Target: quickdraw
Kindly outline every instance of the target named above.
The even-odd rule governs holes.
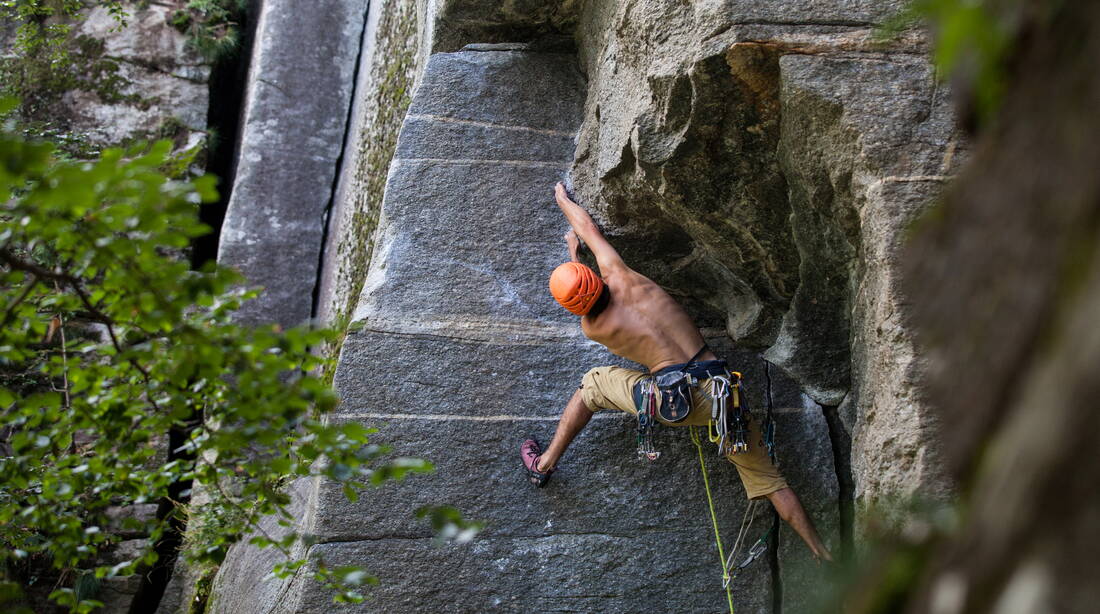
[[[642,383],[643,389],[637,415],[637,452],[639,459],[645,458],[653,462],[659,458],[660,453],[655,447],[653,440],[653,435],[657,422],[656,417],[659,391],[653,378],[649,378]]]
[[[708,427],[708,440],[718,445],[718,454],[723,457],[740,452],[748,451],[748,430],[749,420],[746,409],[741,402],[741,372],[729,372],[727,376],[718,375],[711,378],[707,393],[711,400],[712,412]]]
[[[766,413],[763,421],[761,427],[764,445],[773,464],[776,464],[775,435],[776,425],[773,413],[772,386],[770,371],[772,365],[769,361],[763,360],[764,364],[766,400]]]
[[[732,552],[726,562],[724,575],[726,586],[737,578],[739,574],[765,553],[767,552],[768,540],[772,534],[774,529],[771,529],[762,536],[749,550],[745,559],[739,564],[734,565],[735,562],[734,555],[736,551]]]
[[[767,552],[768,542],[775,529],[774,525],[748,549],[746,556],[741,562],[737,564],[737,555],[745,544],[745,541],[750,534],[755,515],[756,507],[760,500],[751,500],[748,504],[737,538],[729,555],[724,561],[723,568],[724,587],[728,588],[729,584],[743,571],[759,558]]]

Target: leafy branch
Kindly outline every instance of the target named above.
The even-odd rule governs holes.
[[[310,543],[293,530],[285,484],[322,476],[355,500],[363,489],[433,468],[423,459],[389,458],[390,449],[370,441],[373,432],[359,424],[325,420],[338,401],[330,386],[316,375],[330,362],[310,350],[335,339],[335,331],[310,328],[245,327],[233,323],[233,313],[257,291],[243,288],[239,276],[222,267],[194,272],[180,255],[194,238],[210,231],[198,218],[199,205],[216,200],[212,177],[173,181],[161,172],[171,144],[103,152],[99,159],[82,162],[58,159],[52,145],[26,141],[10,127],[0,133],[0,301],[4,308],[0,330],[0,411],[6,427],[0,445],[0,566],[43,556],[72,578],[100,579],[147,570],[158,558],[152,547],[188,515],[196,526],[183,553],[190,561],[218,565],[231,545],[243,540],[275,549],[287,559],[273,571],[285,575],[303,571]],[[132,560],[110,566],[96,564],[97,556],[120,538],[112,529],[107,508],[154,502],[176,503],[190,491],[206,492],[210,502],[188,506],[142,525],[151,547]],[[343,601],[361,601],[361,585],[373,581],[364,569],[328,567],[318,560],[312,575]],[[91,611],[97,603],[76,587],[62,586],[51,597],[74,612]],[[462,517],[440,512],[429,517],[438,528],[459,526]],[[449,532],[465,540],[477,528],[469,523]],[[274,515],[281,527],[277,535],[267,531],[265,519]],[[182,432],[182,442],[169,447],[165,436]]]

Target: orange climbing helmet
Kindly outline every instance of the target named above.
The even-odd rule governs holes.
[[[550,291],[554,298],[567,310],[577,315],[582,316],[588,313],[598,300],[604,287],[604,283],[594,271],[587,266],[577,262],[567,262],[558,266],[550,276],[549,285]]]

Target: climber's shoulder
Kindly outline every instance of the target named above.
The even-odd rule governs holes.
[[[652,300],[656,294],[666,295],[660,286],[644,275],[638,273],[624,263],[620,266],[614,267],[602,272],[602,277],[614,296],[620,299],[620,302],[630,303],[641,300]]]

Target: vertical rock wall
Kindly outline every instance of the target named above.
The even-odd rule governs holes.
[[[316,316],[323,322],[346,322],[355,306],[366,275],[389,165],[396,146],[398,132],[412,97],[414,80],[421,67],[417,55],[417,21],[415,0],[376,0],[370,4],[358,65],[356,91],[341,167],[334,195],[322,265]]]
[[[896,252],[908,223],[931,201],[957,164],[955,135],[944,92],[934,81],[923,36],[913,34],[886,44],[873,40],[874,25],[900,8],[900,2],[770,3],[546,2],[488,7],[472,0],[418,1],[415,41],[409,1],[373,2],[362,42],[350,27],[337,37],[360,45],[359,86],[336,186],[316,308],[330,322],[347,314],[362,327],[345,340],[335,380],[344,401],[335,420],[361,420],[401,454],[428,457],[439,470],[383,489],[352,505],[324,481],[294,485],[302,529],[318,541],[301,552],[329,565],[362,564],[383,579],[362,611],[451,610],[720,611],[725,605],[697,462],[686,431],[670,428],[661,436],[666,455],[655,465],[633,462],[631,424],[618,415],[600,415],[577,442],[547,490],[534,491],[520,479],[515,447],[527,433],[549,438],[561,406],[586,368],[615,360],[589,341],[545,295],[545,275],[566,256],[559,238],[566,228],[551,200],[550,187],[570,169],[574,189],[630,263],[681,299],[717,348],[744,372],[757,405],[770,393],[778,408],[780,464],[833,549],[851,528],[851,502],[944,490],[935,453],[933,426],[919,394],[921,366],[904,323],[905,304],[896,291]],[[277,228],[260,212],[255,239],[227,232],[225,253],[255,254],[237,260],[272,275],[261,255],[294,259],[287,287],[258,305],[268,322],[305,317],[301,296],[314,287],[319,234],[311,223]],[[232,553],[218,578],[212,612],[313,612],[327,609],[330,596],[303,573],[287,582],[264,581],[271,559],[242,546]],[[794,533],[783,526],[769,558],[740,580],[735,599],[740,612],[801,612],[811,608],[820,574]],[[428,528],[409,515],[419,505],[446,502],[489,524],[483,536],[470,546],[434,546]],[[746,505],[734,471],[709,457],[725,539],[731,540]],[[547,52],[572,32],[577,54]],[[332,180],[336,158],[310,160]],[[413,81],[419,83],[407,115],[403,109]],[[775,521],[769,510],[755,519],[758,527]],[[265,201],[245,191],[240,204]],[[779,366],[766,371],[759,350]],[[252,87],[267,87],[260,68]]]
[[[729,336],[746,347],[766,350],[766,356],[792,376],[814,401],[838,416],[831,435],[838,444],[847,498],[867,502],[907,494],[941,495],[946,488],[935,452],[934,421],[919,394],[920,364],[904,321],[905,306],[896,289],[896,252],[908,223],[934,199],[943,181],[956,170],[958,143],[945,89],[936,84],[924,36],[912,33],[886,43],[875,41],[874,25],[901,9],[901,3],[824,2],[806,5],[742,2],[679,4],[641,2],[622,5],[586,3],[578,28],[581,56],[591,84],[573,172],[577,195],[597,211],[627,259],[683,300],[698,321],[724,325]]]
[[[289,0],[262,0],[260,8],[242,123],[237,171],[219,245],[218,262],[241,270],[250,285],[264,287],[261,297],[246,304],[240,314],[242,321],[293,326],[311,318],[327,216],[344,141],[367,7],[367,0],[320,0],[306,4]]]

